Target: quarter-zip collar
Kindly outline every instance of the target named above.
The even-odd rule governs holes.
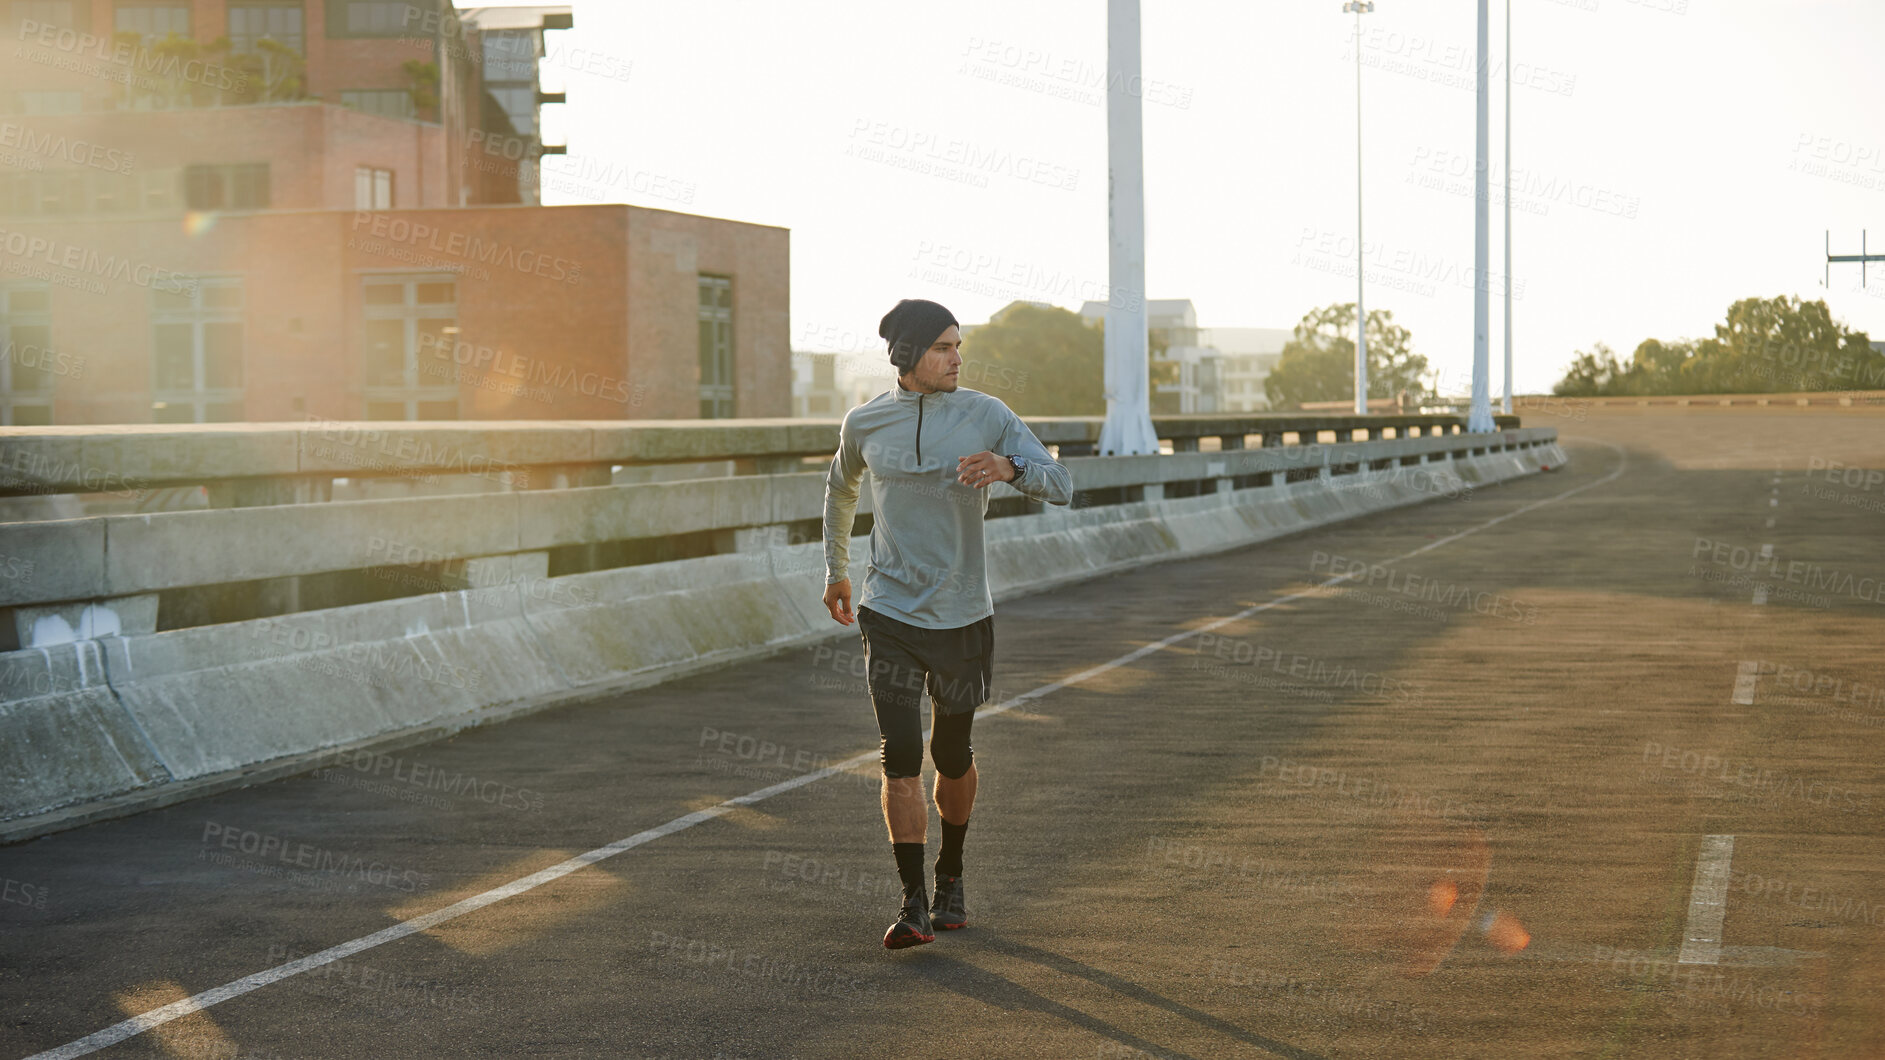
[[[895,396],[899,405],[913,406],[916,418],[915,441],[915,455],[919,465],[922,460],[921,440],[923,417],[926,405],[933,405],[951,395],[947,392],[941,391],[927,393],[904,388],[899,381],[895,387]]]

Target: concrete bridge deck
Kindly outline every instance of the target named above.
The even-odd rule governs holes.
[[[1885,468],[1885,418],[1875,410],[1612,410],[1581,407],[1556,422],[1575,461],[1566,469],[1201,560],[1156,566],[1005,604],[998,613],[997,707],[976,724],[983,784],[966,852],[973,925],[911,952],[878,947],[896,895],[869,760],[876,733],[846,641],[461,734],[445,742],[0,848],[0,1054],[123,1057],[1460,1057],[1464,1056],[1869,1057],[1885,1053],[1885,637],[1885,488],[1833,465]],[[133,1035],[87,1036],[192,997],[218,1002]],[[524,889],[535,874],[588,851],[610,856]],[[414,919],[497,893],[509,896],[447,919]],[[295,961],[350,942],[363,948],[320,964]],[[1332,585],[1355,562],[1381,568]]]

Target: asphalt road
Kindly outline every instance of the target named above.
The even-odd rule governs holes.
[[[1868,411],[1589,410],[1569,405],[1530,422],[1560,428],[1575,462],[1549,474],[1203,560],[1157,566],[1001,606],[996,701],[1024,700],[976,722],[981,793],[966,844],[971,926],[913,950],[885,952],[878,941],[898,902],[869,763],[726,809],[724,802],[850,760],[877,742],[852,640],[515,721],[371,760],[0,848],[0,1056],[28,1056],[272,968],[248,990],[85,1055],[188,1058],[627,1057],[1877,1057],[1885,1050],[1885,483],[1844,467],[1885,468],[1885,416]],[[618,854],[475,910],[290,975],[278,969],[706,809]]]

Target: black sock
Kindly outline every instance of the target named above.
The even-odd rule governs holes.
[[[957,877],[963,875],[962,858],[962,850],[968,822],[957,825],[944,820],[941,824],[942,830],[942,842],[935,868],[937,875]]]
[[[893,850],[905,896],[926,894],[923,872],[923,861],[926,845],[922,842],[893,842]]]

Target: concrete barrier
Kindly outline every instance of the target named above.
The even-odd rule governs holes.
[[[823,546],[811,543],[544,579],[519,556],[519,577],[477,588],[162,633],[107,637],[0,655],[0,778],[0,841],[9,841],[316,767],[359,749],[408,744],[528,711],[626,689],[832,637],[856,637],[823,614]],[[1000,600],[1131,567],[1222,551],[1524,475],[1566,460],[1555,443],[1247,489],[1002,518],[988,523],[991,585]],[[868,538],[853,540],[853,557],[868,555]]]

